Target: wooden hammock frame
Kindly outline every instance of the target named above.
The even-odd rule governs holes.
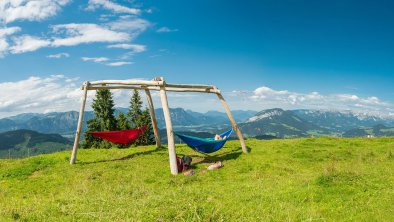
[[[82,102],[80,109],[77,128],[71,157],[70,164],[74,164],[76,160],[78,146],[79,144],[84,112],[86,104],[88,90],[113,89],[131,89],[144,90],[146,94],[148,104],[157,148],[161,146],[160,137],[155,114],[154,107],[150,92],[151,90],[160,91],[160,95],[165,121],[167,133],[168,147],[170,167],[171,173],[174,175],[178,174],[177,166],[176,153],[172,123],[167,98],[166,91],[177,92],[187,92],[210,93],[216,94],[223,106],[226,112],[234,130],[239,138],[243,153],[248,153],[243,136],[236,123],[227,104],[220,91],[216,86],[210,85],[184,84],[172,84],[166,83],[163,77],[157,77],[150,81],[140,80],[104,80],[100,81],[84,82],[82,86],[83,93]]]

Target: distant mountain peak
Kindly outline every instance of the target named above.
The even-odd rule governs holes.
[[[274,108],[276,109],[270,109],[262,111],[258,113],[254,116],[253,116],[246,120],[246,123],[251,122],[253,122],[267,118],[283,115],[283,114],[285,111],[284,110],[279,108]]]
[[[346,110],[328,109],[295,109],[297,110],[292,110],[298,113],[301,113],[309,115],[330,115],[345,116],[357,118],[359,120],[372,120],[376,121],[383,120],[390,120],[394,119],[393,117],[390,117],[390,115],[386,115],[377,113],[363,112],[358,112],[350,110]]]

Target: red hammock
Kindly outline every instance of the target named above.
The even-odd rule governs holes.
[[[129,130],[110,131],[96,132],[88,132],[89,134],[114,143],[125,144],[130,144],[134,142],[140,135],[144,134],[145,130],[146,130],[147,126],[143,126],[138,128]]]

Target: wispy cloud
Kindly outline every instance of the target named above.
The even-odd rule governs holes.
[[[105,65],[115,67],[127,65],[133,64],[133,62],[129,62],[122,61],[118,62],[114,62],[108,63]]]
[[[110,30],[106,27],[100,26],[96,24],[80,24],[73,23],[69,24],[57,25],[52,26],[54,32],[57,34],[63,35],[63,37],[58,37],[54,38],[51,45],[55,47],[62,46],[73,46],[86,43],[105,42],[118,42],[129,41],[131,38],[129,34],[124,32],[118,32]]]
[[[9,36],[22,30],[21,29],[20,27],[9,27],[7,28],[0,28],[0,57],[1,57],[8,51],[9,45],[8,40],[8,36]]]
[[[41,48],[48,47],[73,46],[82,44],[99,43],[120,43],[108,46],[108,48],[117,48],[132,49],[135,54],[146,50],[146,46],[142,45],[126,43],[121,43],[122,42],[129,42],[146,29],[149,24],[150,23],[142,19],[131,19],[126,20],[122,19],[117,21],[101,25],[88,23],[80,24],[75,23],[55,25],[51,26],[52,30],[52,37],[40,37],[28,35],[18,36],[12,38],[12,44],[9,43],[9,36],[22,30],[18,27],[13,27],[0,29],[0,56],[8,52],[16,54],[35,51]]]
[[[20,27],[9,27],[7,28],[1,28],[0,31],[0,38],[10,35],[11,35],[22,30],[21,29]]]
[[[47,58],[52,58],[54,59],[67,58],[71,56],[67,53],[60,53],[56,54],[48,55]]]
[[[39,21],[55,15],[60,11],[62,7],[72,1],[70,0],[58,0],[56,1],[50,0],[2,0],[0,2],[0,22],[5,24],[20,20]]]
[[[177,29],[171,29],[167,27],[162,27],[158,29],[157,28],[156,32],[161,33],[178,32],[177,31],[179,30]]]
[[[131,44],[113,44],[115,45],[110,45],[106,47],[109,48],[114,48],[127,49],[131,49],[133,52],[138,53],[146,51],[146,47],[145,45]]]
[[[109,61],[109,58],[103,57],[82,57],[81,59],[84,61],[92,61],[98,63]]]
[[[110,22],[105,25],[111,29],[111,30],[128,32],[132,37],[136,37],[137,36],[142,32],[146,30],[150,25],[150,24],[151,23],[144,19],[139,18],[135,18],[131,16],[123,16],[118,19],[118,20],[111,22]]]
[[[110,59],[106,57],[82,57],[81,59],[84,61],[89,61],[106,65],[106,66],[117,67],[126,65],[130,65],[134,63],[133,62],[123,61],[116,61],[115,59],[115,62],[110,61]]]
[[[24,36],[16,37],[13,38],[14,44],[11,48],[10,46],[10,52],[14,54],[18,54],[28,52],[34,51],[41,48],[49,46],[51,43],[49,40],[43,39],[36,37],[25,35]]]
[[[146,51],[146,47],[145,45],[131,44],[113,44],[115,45],[110,45],[106,47],[109,48],[114,48],[125,49],[132,50],[127,52],[118,58],[124,60],[131,59],[129,58],[135,55],[135,54],[140,53]]]
[[[113,12],[118,13],[137,14],[138,14],[142,11],[140,9],[127,7],[110,1],[108,0],[89,0],[87,10],[94,10],[98,8],[102,8],[113,11]]]

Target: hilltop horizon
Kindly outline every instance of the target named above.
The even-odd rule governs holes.
[[[322,112],[348,114],[352,114],[357,115],[361,117],[365,116],[366,117],[376,117],[386,119],[394,119],[394,114],[384,115],[365,113],[367,112],[359,112],[350,110],[330,109],[307,109],[303,108],[297,109],[288,109],[277,107],[272,107],[274,108],[269,108],[257,110],[247,109],[235,109],[230,112],[249,112],[256,113],[269,110],[274,110],[278,109],[286,111],[301,111]],[[0,116],[0,119],[10,118],[17,117],[25,115],[48,115],[58,113],[76,112],[79,113],[79,110],[65,110],[67,111],[44,112],[25,112],[7,116]],[[218,112],[219,113],[225,114],[225,110],[221,109],[217,110],[213,110],[201,111],[179,107],[170,107],[171,110],[181,109],[187,111],[199,113],[203,114],[214,113]],[[129,108],[123,107],[115,106],[114,109],[117,110],[125,110]],[[91,107],[87,107],[85,112],[92,112]],[[156,107],[155,110],[161,110],[161,107]]]

